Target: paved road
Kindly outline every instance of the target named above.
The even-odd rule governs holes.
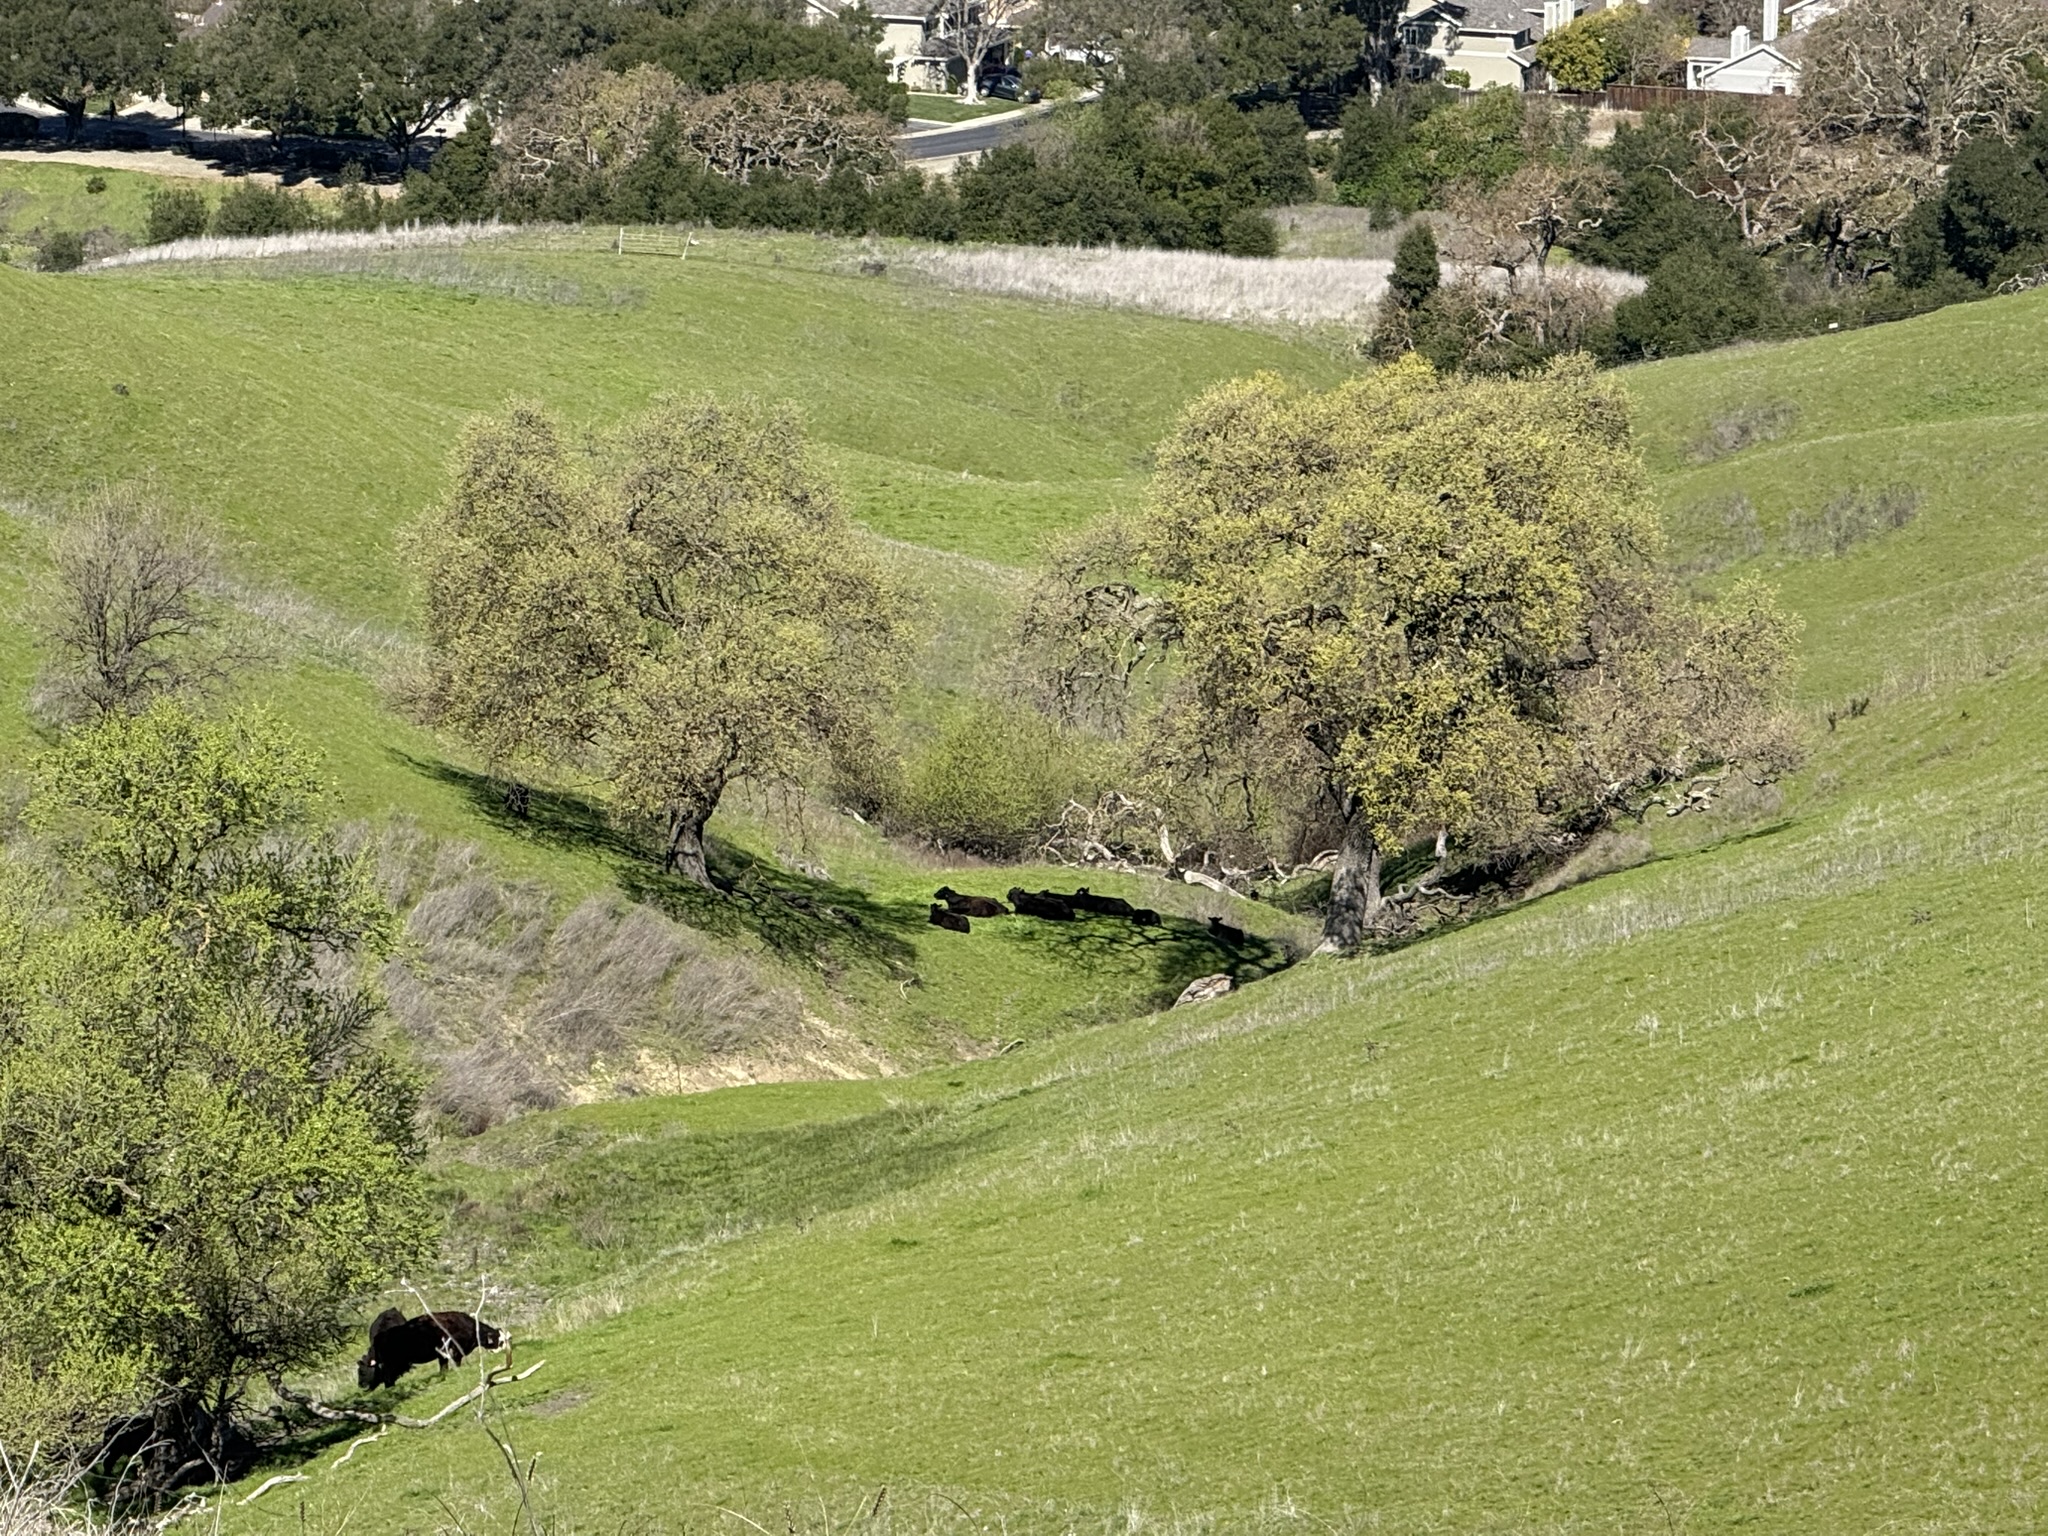
[[[1051,111],[1054,104],[1047,103],[943,127],[901,135],[896,142],[904,160],[915,161],[956,157],[981,151],[1015,141],[1033,120]]]

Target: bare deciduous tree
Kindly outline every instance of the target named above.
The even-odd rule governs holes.
[[[1511,288],[1517,284],[1523,268],[1534,265],[1540,282],[1546,275],[1550,256],[1564,237],[1582,224],[1577,210],[1600,204],[1611,178],[1600,169],[1583,163],[1536,161],[1524,166],[1499,187],[1490,191],[1467,186],[1456,190],[1446,199],[1453,226],[1448,242],[1451,258],[1459,264],[1492,268],[1504,273]]]
[[[851,91],[841,83],[823,80],[750,82],[700,100],[682,117],[683,140],[708,170],[743,183],[759,172],[774,171],[801,179],[824,180],[841,168],[851,168],[870,180],[896,167],[893,128],[880,114],[861,110]]]
[[[644,64],[617,75],[586,61],[567,66],[506,126],[505,141],[510,153],[506,171],[516,181],[538,181],[563,165],[588,173],[617,171],[644,151],[664,118],[686,112],[699,95],[660,65]]]
[[[2029,75],[2027,61],[2048,46],[2048,13],[2034,0],[1856,0],[1816,25],[1809,34],[1801,106],[1810,126],[1830,136],[1887,133],[1940,163],[1946,163],[1965,142],[1988,133],[2010,139],[2017,116],[2037,101],[2040,84]]]
[[[159,696],[205,687],[221,678],[226,660],[217,645],[219,566],[210,539],[194,525],[173,515],[145,490],[126,488],[105,492],[59,529],[53,541],[53,569],[40,599],[40,623],[47,659],[32,691],[32,708],[47,719],[67,721],[131,712]]]
[[[1797,191],[1806,214],[1798,233],[1817,251],[1830,282],[1869,275],[1890,265],[1895,242],[1919,202],[1941,184],[1940,170],[1931,159],[1884,135],[1864,135],[1846,139],[1819,139],[1803,147],[1798,170]]]
[[[1721,204],[1733,214],[1745,243],[1766,248],[1783,243],[1796,225],[1802,208],[1798,180],[1803,141],[1796,122],[1786,113],[1768,105],[1733,113],[1716,105],[1699,109],[1689,125],[1688,140],[1698,153],[1691,166],[1663,168],[1676,186],[1697,200]]]
[[[966,94],[969,101],[980,100],[979,72],[983,60],[1006,44],[1025,8],[1024,0],[938,0],[933,12],[937,33],[955,46],[967,65]]]

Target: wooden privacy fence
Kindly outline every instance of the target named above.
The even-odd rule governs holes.
[[[686,260],[689,247],[696,243],[687,232],[672,232],[630,229],[620,226],[615,243],[616,254],[623,256],[630,254],[670,256]]]
[[[1628,111],[1645,111],[1657,108],[1728,99],[1727,93],[1697,91],[1674,87],[1627,85],[1616,84],[1598,91],[1579,93],[1556,92],[1558,100],[1569,105],[1587,108],[1603,107]]]

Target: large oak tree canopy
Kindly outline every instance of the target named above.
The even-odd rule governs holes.
[[[1149,728],[1151,758],[1179,783],[1227,787],[1247,821],[1320,821],[1342,844],[1326,938],[1334,948],[1355,944],[1376,917],[1384,852],[1432,831],[1496,848],[1598,814],[1628,786],[1742,750],[1757,738],[1788,659],[1792,629],[1759,587],[1743,586],[1717,607],[1691,603],[1655,566],[1659,531],[1620,387],[1575,359],[1531,380],[1445,380],[1413,357],[1322,394],[1296,390],[1270,375],[1226,385],[1198,400],[1162,449],[1150,504],[1137,533],[1137,560],[1159,587],[1152,623],[1179,655],[1177,676]]]
[[[420,696],[428,714],[478,746],[496,770],[514,779],[535,767],[575,763],[608,779],[619,810],[661,825],[667,868],[708,885],[703,827],[733,783],[794,784],[821,758],[865,745],[875,705],[890,685],[901,637],[901,604],[809,456],[797,418],[785,408],[667,400],[588,453],[570,445],[558,425],[534,407],[472,425],[456,455],[454,495],[413,534],[414,558],[424,577],[430,661]]]

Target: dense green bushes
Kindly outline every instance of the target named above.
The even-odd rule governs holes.
[[[862,107],[902,121],[907,114],[905,86],[891,82],[877,61],[873,39],[866,31],[837,26],[809,26],[729,5],[671,16],[645,10],[628,12],[626,35],[605,54],[607,66],[621,71],[643,63],[657,63],[686,84],[708,93],[755,81],[832,80],[847,86]]]
[[[414,1080],[373,1038],[381,999],[352,980],[358,960],[388,956],[399,935],[363,863],[344,855],[314,817],[321,793],[317,763],[260,715],[208,723],[163,700],[136,716],[111,715],[55,747],[43,763],[24,819],[36,842],[13,848],[0,887],[0,1441],[58,1458],[95,1449],[115,1413],[136,1415],[102,1461],[101,1472],[142,1491],[236,1476],[253,1452],[244,1397],[248,1381],[326,1360],[350,1330],[354,1301],[430,1255],[435,1231],[419,1177]]]
[[[1433,85],[1356,97],[1343,114],[1341,147],[1334,173],[1340,197],[1348,203],[1407,214],[1435,204],[1444,190],[1460,183],[1491,188],[1511,175],[1543,146],[1532,144],[1527,122],[1533,104],[1517,91],[1488,90],[1462,103],[1454,92]]]
[[[409,180],[403,211],[410,218],[476,217],[495,211],[517,219],[684,223],[1021,243],[1132,244],[1269,256],[1278,244],[1264,206],[1304,195],[1311,189],[1304,125],[1290,106],[1243,112],[1219,100],[1173,109],[1122,96],[1056,121],[1035,141],[996,148],[949,178],[928,178],[914,168],[874,178],[847,168],[818,179],[766,170],[739,181],[708,170],[673,120],[655,126],[642,152],[614,170],[564,162],[546,176],[491,191],[477,171],[486,141],[458,137],[428,171]]]
[[[933,740],[910,755],[902,774],[900,795],[889,817],[896,829],[944,849],[959,850],[994,859],[1015,859],[1042,843],[1070,799],[1094,799],[1089,758],[1079,742],[1029,710],[1008,710],[981,700],[946,720]]]
[[[1918,204],[1901,243],[1899,275],[1909,286],[1924,287],[1959,278],[1978,288],[1995,287],[2048,264],[2048,112],[2041,112],[2010,146],[1989,135],[1971,141],[1958,152],[1940,192]]]

